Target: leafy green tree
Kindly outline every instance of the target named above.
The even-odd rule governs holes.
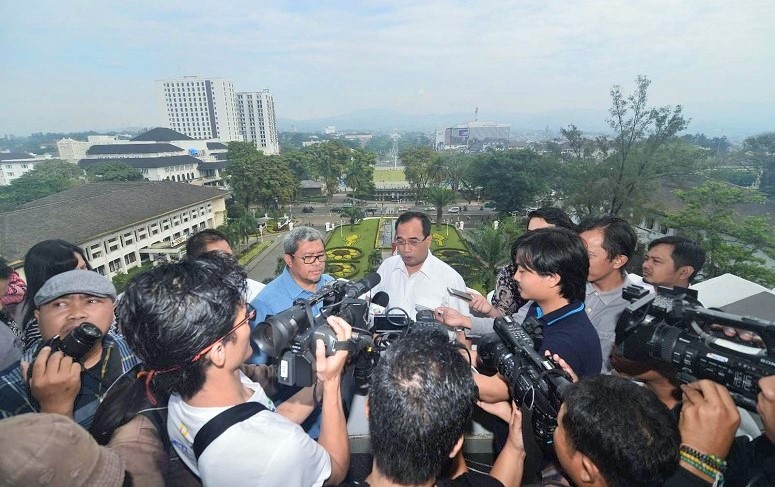
[[[443,167],[440,157],[431,147],[425,146],[420,146],[407,149],[401,152],[399,156],[404,166],[404,172],[406,180],[415,191],[417,203],[424,197],[425,190],[431,182],[439,179],[439,175]]]
[[[59,160],[52,160],[36,163],[33,169],[14,180],[7,187],[0,187],[0,209],[11,209],[28,202],[75,187],[85,182],[83,171],[75,164]]]
[[[742,150],[750,165],[755,168],[759,174],[760,182],[760,190],[771,195],[775,190],[775,132],[768,132],[745,139]]]
[[[337,191],[343,176],[346,164],[350,159],[352,150],[338,141],[334,140],[312,146],[309,150],[310,158],[310,169],[312,174],[321,178],[325,186],[328,201],[329,205],[333,196]]]
[[[87,179],[91,182],[112,181],[140,181],[144,179],[141,171],[124,163],[116,162],[105,162],[89,166],[86,170]]]
[[[225,171],[227,181],[232,190],[235,200],[246,208],[250,208],[252,203],[258,203],[266,210],[274,206],[275,201],[282,204],[290,202],[298,189],[298,183],[287,163],[280,155],[268,156],[258,151],[253,144],[242,142],[230,142],[227,156],[229,163]]]
[[[285,162],[298,180],[306,180],[311,179],[310,162],[309,154],[302,150],[293,149],[281,153],[281,157]]]
[[[356,206],[348,207],[342,209],[341,214],[349,219],[351,230],[354,229],[354,224],[355,226],[356,221],[363,218],[363,212],[360,208]]]
[[[366,144],[365,149],[369,151],[373,152],[382,157],[387,156],[390,152],[393,146],[393,141],[390,136],[386,135],[379,135],[371,138]]]
[[[552,160],[544,157],[530,150],[515,150],[499,151],[489,150],[477,156],[475,164],[475,170],[471,171],[472,185],[481,188],[482,196],[495,202],[496,208],[501,212],[523,211],[527,207],[531,206],[541,195],[549,191],[548,174],[555,172]]]
[[[447,152],[441,154],[441,158],[447,180],[452,190],[456,192],[468,184],[469,167],[472,166],[475,156],[467,154],[463,154],[458,152]]]
[[[362,196],[374,192],[374,167],[376,157],[374,153],[366,151],[362,149],[358,149],[353,151],[349,161],[346,164],[344,168],[344,180],[348,187],[353,188],[353,197],[357,198],[360,194]]]
[[[765,261],[756,251],[761,251],[771,256],[775,256],[775,229],[767,223],[766,218],[744,216],[735,210],[735,205],[763,201],[762,196],[755,191],[732,187],[719,181],[707,181],[701,186],[686,190],[677,190],[676,195],[686,204],[682,210],[668,215],[665,224],[678,230],[679,234],[693,239],[699,243],[706,252],[707,256],[702,272],[705,277],[712,278],[728,272],[758,283],[769,288],[775,286],[775,271],[765,266]]]
[[[448,204],[454,201],[456,197],[455,192],[447,188],[436,186],[429,189],[426,194],[428,201],[432,203],[436,209],[436,227],[440,229],[443,208]]]
[[[571,148],[570,154],[563,158],[562,179],[558,185],[566,205],[582,218],[589,215],[604,213],[634,218],[636,208],[649,205],[660,180],[685,176],[696,172],[703,166],[708,152],[688,142],[677,139],[676,134],[687,127],[689,121],[684,118],[681,106],[648,107],[648,89],[651,82],[644,76],[637,76],[635,92],[625,97],[620,86],[614,86],[610,92],[612,103],[607,121],[614,134],[613,139],[598,138],[593,140],[585,138],[573,124],[562,133]]]

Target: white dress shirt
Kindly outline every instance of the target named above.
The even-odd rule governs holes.
[[[389,307],[399,307],[404,309],[414,321],[416,314],[415,306],[419,305],[433,309],[439,306],[448,306],[457,310],[465,316],[470,316],[468,303],[464,300],[448,293],[447,287],[465,291],[466,285],[460,274],[447,264],[434,256],[430,252],[419,270],[410,275],[400,255],[391,256],[383,262],[377,271],[381,278],[380,284],[375,288],[373,292],[384,291],[389,295]]]

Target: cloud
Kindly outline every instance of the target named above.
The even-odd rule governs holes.
[[[2,5],[0,15],[11,20],[0,41],[9,46],[0,59],[5,73],[0,79],[0,103],[10,115],[0,122],[0,132],[76,129],[117,125],[129,117],[138,124],[158,124],[153,79],[185,75],[222,76],[234,81],[236,90],[270,89],[275,95],[279,116],[298,119],[319,117],[368,108],[389,108],[410,113],[469,111],[479,105],[482,113],[606,108],[610,86],[621,83],[628,92],[636,75],[645,73],[653,80],[651,98],[655,104],[775,106],[771,81],[775,76],[770,47],[775,41],[775,13],[768,2],[662,1],[621,2],[592,0],[583,2],[496,1],[475,3],[458,1],[276,2],[139,1],[135,2],[30,2]]]

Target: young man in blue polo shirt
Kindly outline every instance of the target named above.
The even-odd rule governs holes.
[[[534,317],[543,324],[543,340],[538,351],[542,354],[547,350],[560,355],[580,377],[600,374],[602,359],[600,340],[585,311],[584,304],[589,263],[587,251],[580,237],[573,231],[557,227],[536,230],[522,235],[515,244],[513,259],[516,269],[514,279],[518,282],[522,298],[533,301],[526,318]],[[476,379],[481,399],[488,402],[496,402],[508,399],[509,393],[505,379],[498,374],[492,377],[477,375]],[[447,307],[436,308],[436,318],[448,325],[471,328],[472,320]]]

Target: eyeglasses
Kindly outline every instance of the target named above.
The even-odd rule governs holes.
[[[428,236],[427,236],[422,239],[416,238],[405,239],[401,238],[395,238],[394,243],[398,246],[404,246],[408,244],[411,247],[415,247],[419,245],[426,240],[427,240]]]
[[[293,254],[290,254],[291,256],[302,260],[306,264],[312,264],[318,261],[322,262],[326,262],[328,256],[324,253],[319,255],[297,256]]]
[[[244,319],[237,323],[224,335],[207,347],[194,356],[191,361],[196,362],[209,352],[216,344],[223,340],[235,331],[241,326],[247,323],[252,320],[256,318],[256,310],[250,303],[246,303],[246,315]]]

